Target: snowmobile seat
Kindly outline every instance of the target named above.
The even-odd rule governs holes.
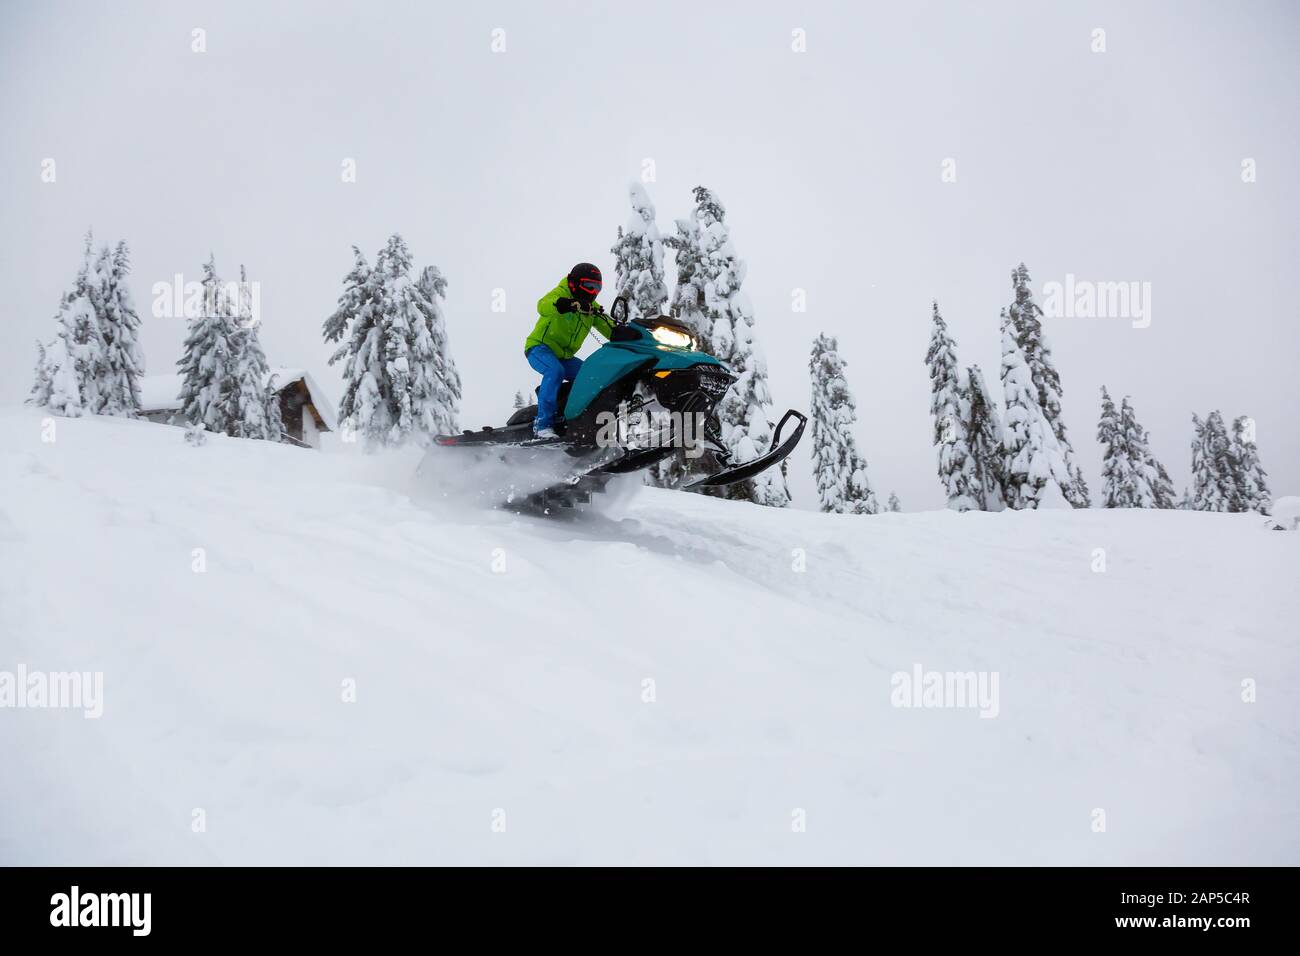
[[[516,425],[532,421],[536,418],[537,406],[533,404],[516,410],[507,421],[507,426]],[[572,387],[572,381],[564,381],[560,387],[557,399],[557,418],[563,419],[562,413]],[[540,386],[533,391],[538,392]]]
[[[506,426],[508,427],[532,422],[536,417],[537,407],[535,404],[522,407],[516,410],[507,421]]]

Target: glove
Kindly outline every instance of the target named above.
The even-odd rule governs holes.
[[[563,314],[576,311],[576,301],[566,297],[556,298],[555,305],[557,311]]]

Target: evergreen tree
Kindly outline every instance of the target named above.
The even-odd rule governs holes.
[[[1088,489],[1081,472],[1072,461],[1072,450],[1061,415],[1061,387],[1058,373],[1052,360],[1051,350],[1042,328],[1042,310],[1033,299],[1028,270],[1022,261],[1012,273],[1014,300],[1007,311],[1032,379],[1042,413],[1052,430],[1069,476],[1061,485],[1062,491],[1073,508],[1089,507]]]
[[[1067,453],[1067,470],[1070,477],[1069,494],[1067,498],[1073,508],[1086,508],[1091,507],[1090,489],[1080,467],[1068,456],[1072,453]]]
[[[980,367],[976,364],[967,368],[964,380],[965,433],[971,464],[971,491],[981,510],[994,512],[1004,510],[1003,488],[1006,482],[1004,472],[1003,430],[998,408],[988,390]]]
[[[900,502],[896,494],[891,491],[888,501],[887,508],[888,512],[900,512],[902,511]]]
[[[1183,495],[1177,505],[1178,510],[1195,510],[1195,502],[1189,489],[1185,488]]]
[[[1107,390],[1102,386],[1102,413],[1096,438],[1103,446],[1103,508],[1133,507],[1171,509],[1177,505],[1175,488],[1167,472],[1151,451],[1149,432],[1138,423],[1130,400],[1127,396],[1122,399],[1121,409],[1117,412]]]
[[[61,322],[55,338],[44,354],[45,366],[43,377],[48,380],[48,391],[43,391],[40,397],[45,399],[43,403],[52,413],[65,417],[80,417],[86,410],[82,402],[81,367],[77,357],[80,350],[75,342],[73,328]],[[60,320],[70,317],[61,311]]]
[[[51,408],[68,417],[76,417],[82,414],[95,414],[102,404],[99,388],[99,372],[104,364],[104,345],[90,289],[96,285],[92,235],[89,231],[84,240],[83,259],[73,286],[64,296],[57,319],[59,327],[52,352],[57,363],[55,401]]]
[[[235,435],[239,414],[239,383],[237,374],[239,355],[235,309],[225,292],[223,284],[216,271],[212,255],[203,267],[202,314],[191,319],[181,358],[177,362],[182,380],[180,396],[182,418],[192,424],[202,424],[207,432]]]
[[[338,342],[360,322],[364,328],[371,328],[375,320],[373,314],[374,306],[370,266],[359,249],[353,245],[354,265],[344,278],[344,289],[338,300],[338,308],[323,324],[323,333],[326,342]],[[350,342],[337,349],[330,362],[349,356]]]
[[[138,381],[145,365],[137,340],[139,323],[126,282],[129,271],[129,254],[123,241],[113,250],[105,245],[96,253],[93,248],[93,235],[86,233],[82,262],[72,287],[60,300],[55,340],[48,345],[40,344],[36,379],[28,401],[70,418],[84,414],[103,414],[133,417],[138,414],[140,403]]]
[[[237,301],[234,305],[235,327],[231,334],[231,344],[234,356],[233,375],[232,417],[228,425],[228,433],[236,437],[275,441],[282,440],[284,429],[279,397],[260,343],[257,318],[252,312],[250,289],[244,268],[241,264]]]
[[[853,429],[856,419],[855,405],[844,374],[845,363],[838,353],[836,339],[820,334],[814,342],[809,363],[811,379],[811,403],[810,414],[813,464],[821,511],[834,513],[877,514],[879,508],[867,477],[867,464],[857,450]]]
[[[1233,424],[1230,457],[1233,466],[1234,490],[1231,510],[1241,512],[1253,511],[1265,515],[1270,514],[1271,498],[1266,479],[1267,474],[1262,468],[1254,438],[1253,424],[1247,416],[1235,418]]]
[[[1097,432],[1097,440],[1103,446],[1102,487],[1102,506],[1106,508],[1123,507],[1124,490],[1127,480],[1128,463],[1124,457],[1124,450],[1121,438],[1119,416],[1104,384],[1101,389],[1102,399],[1102,409]]]
[[[427,266],[421,271],[418,285],[424,301],[416,300],[425,320],[416,337],[416,357],[424,371],[424,380],[421,384],[422,393],[426,396],[423,406],[425,424],[424,429],[428,434],[450,434],[459,431],[459,406],[462,395],[462,382],[451,354],[443,304],[446,298],[447,280],[436,266]]]
[[[747,272],[745,263],[736,255],[725,220],[725,209],[717,197],[704,187],[695,187],[696,219],[699,227],[705,315],[709,333],[709,352],[726,364],[738,378],[717,405],[721,444],[730,454],[729,466],[748,462],[768,451],[773,431],[769,420],[772,402],[768,387],[766,362],[754,333],[754,314],[748,297],[740,288]],[[782,508],[790,501],[783,471],[770,468],[754,478],[718,489],[719,496]],[[710,468],[718,463],[710,452],[694,460]]]
[[[619,229],[617,241],[611,250],[615,257],[616,294],[627,299],[630,319],[642,316],[657,316],[663,314],[668,298],[668,291],[664,280],[663,243],[656,222],[655,208],[642,184],[634,182],[629,185],[629,195],[632,211],[626,226]]]
[[[1193,414],[1195,434],[1192,446],[1192,466],[1194,487],[1193,508],[1199,511],[1226,512],[1231,510],[1236,489],[1230,442],[1220,412],[1215,410],[1203,421]]]
[[[1149,433],[1137,422],[1134,410],[1129,398],[1124,396],[1118,414],[1104,386],[1102,390],[1102,411],[1097,436],[1104,449],[1103,478],[1103,506],[1109,508],[1175,508],[1175,492],[1172,482],[1163,466],[1150,451]]]
[[[35,367],[35,380],[25,404],[38,406],[48,406],[54,391],[53,372],[45,345],[37,340],[38,355]]]
[[[95,411],[99,414],[136,417],[140,410],[139,380],[144,375],[145,361],[138,340],[140,324],[127,283],[130,270],[129,250],[124,241],[119,241],[112,251],[105,244],[98,255],[94,272],[94,283],[87,290],[95,309],[102,347],[96,371],[99,406]]]
[[[1009,318],[1003,318],[1001,377],[1005,401],[1005,415],[1003,425],[1004,473],[1005,478],[1004,495],[1007,506],[1014,509],[1037,509],[1048,481],[1055,481],[1064,489],[1072,480],[1059,444],[1049,423],[1043,414],[1032,375]]]
[[[705,306],[704,287],[705,282],[703,261],[704,253],[701,245],[702,233],[699,220],[700,211],[697,207],[690,218],[675,220],[676,235],[664,242],[673,250],[677,275],[670,305],[670,314],[692,327],[701,341],[706,343],[710,341],[712,329]]]
[[[1177,507],[1176,489],[1164,466],[1151,454],[1147,460],[1148,469],[1154,468],[1155,476],[1152,486],[1155,502],[1154,507],[1161,509],[1173,509]],[[1144,444],[1150,449],[1150,438],[1149,433],[1144,433]]]
[[[1146,431],[1137,423],[1131,401],[1125,395],[1121,404],[1119,427],[1123,455],[1128,467],[1128,482],[1125,491],[1126,500],[1122,507],[1157,508],[1157,485],[1158,477],[1153,458],[1146,443]]]
[[[936,302],[932,306],[932,331],[926,358],[931,384],[931,410],[933,417],[933,443],[937,449],[938,474],[948,499],[948,508],[957,511],[978,510],[983,507],[982,497],[975,484],[975,468],[971,456],[967,434],[968,414],[965,404],[965,390],[970,383],[963,381],[955,354],[956,344],[949,334]]]
[[[347,276],[337,311],[323,324],[326,341],[343,341],[329,362],[344,361],[344,392],[340,407],[341,418],[351,420],[369,447],[401,444],[411,439],[424,444],[433,434],[454,431],[461,383],[449,353],[440,303],[447,282],[433,267],[423,271],[417,281],[411,281],[412,256],[400,235],[393,234],[371,269],[359,251],[354,248],[355,264]]]
[[[516,392],[514,399],[513,408],[516,410],[526,407],[533,403],[526,399],[525,394],[522,390]]]

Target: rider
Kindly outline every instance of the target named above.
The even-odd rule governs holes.
[[[609,339],[613,326],[595,299],[602,287],[601,271],[591,263],[578,263],[556,287],[538,301],[539,320],[525,342],[525,355],[532,368],[543,375],[538,394],[537,413],[533,428],[537,438],[555,438],[554,424],[558,394],[562,382],[574,380],[583,362],[574,356],[593,327]]]

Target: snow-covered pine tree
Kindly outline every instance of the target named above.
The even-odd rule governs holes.
[[[215,267],[214,256],[203,267],[202,314],[191,319],[181,358],[177,362],[181,377],[181,418],[192,424],[202,424],[207,432],[234,435],[234,426],[238,419],[238,385],[237,374],[238,350],[235,305],[229,301]]]
[[[513,402],[513,408],[516,410],[526,407],[532,403],[525,398],[525,393],[521,390],[516,392]]]
[[[632,181],[628,191],[632,209],[627,225],[619,229],[617,240],[611,250],[615,257],[616,295],[627,298],[629,309],[629,319],[644,316],[657,316],[663,314],[668,300],[668,292],[664,277],[663,244],[656,222],[656,211],[643,184]]]
[[[42,352],[43,369],[38,374],[32,397],[59,416],[72,417],[96,413],[101,406],[98,372],[104,367],[104,346],[91,290],[96,284],[92,234],[88,232],[84,241],[82,262],[72,287],[62,296],[55,320],[57,328],[54,340]]]
[[[38,406],[48,406],[53,393],[53,379],[51,366],[45,345],[37,339],[36,343],[38,352],[37,360],[35,366],[35,379],[29,395],[24,403]]]
[[[99,251],[94,272],[96,284],[87,290],[94,304],[102,343],[101,357],[96,372],[99,401],[98,414],[137,417],[140,410],[139,381],[145,371],[145,359],[138,340],[140,324],[127,283],[130,272],[129,249],[124,241],[119,241],[113,251],[106,245]]]
[[[879,508],[867,476],[867,464],[858,451],[853,431],[856,420],[855,405],[844,374],[845,362],[839,355],[836,339],[820,334],[814,341],[809,364],[811,383],[810,419],[814,476],[818,490],[821,511],[834,513],[877,514]]]
[[[1194,487],[1193,508],[1199,511],[1226,512],[1231,509],[1236,488],[1229,438],[1220,412],[1215,410],[1203,421],[1193,414],[1195,434],[1192,446],[1192,467]]]
[[[36,379],[29,402],[51,408],[55,413],[73,418],[84,413],[135,417],[140,404],[138,381],[145,365],[138,343],[139,323],[125,279],[130,272],[128,248],[121,241],[114,250],[105,245],[96,253],[93,248],[93,235],[86,233],[82,262],[72,288],[61,298],[55,341],[48,345],[41,344]]]
[[[670,314],[691,326],[703,343],[710,341],[712,331],[705,305],[704,293],[703,252],[701,245],[702,237],[698,207],[689,218],[675,220],[676,234],[665,240],[665,245],[673,250],[676,270],[676,282],[670,302]]]
[[[1176,507],[1180,510],[1195,510],[1195,505],[1193,497],[1190,490],[1185,487],[1183,495]]]
[[[736,255],[725,220],[725,209],[720,200],[706,187],[695,187],[696,219],[699,225],[705,314],[710,328],[709,351],[728,366],[737,379],[717,405],[721,444],[730,454],[729,465],[743,464],[766,452],[772,439],[771,413],[772,401],[768,386],[766,361],[755,335],[753,308],[741,286],[747,272],[745,262]],[[771,468],[750,479],[717,490],[720,497],[783,508],[790,500],[783,470]],[[718,464],[711,453],[688,462],[688,472],[700,461],[708,468]]]
[[[1030,370],[1009,317],[1003,317],[1001,377],[1004,391],[1005,413],[1003,424],[1004,472],[1005,477],[1004,496],[1007,506],[1013,509],[1036,509],[1049,481],[1056,481],[1063,489],[1073,481],[1059,444],[1049,422],[1044,417]]]
[[[1135,491],[1134,503],[1125,506],[1164,509],[1171,509],[1176,505],[1175,491],[1172,481],[1164,467],[1151,452],[1149,432],[1138,423],[1130,399],[1126,396],[1122,401],[1119,428],[1124,441],[1125,455],[1133,476],[1132,480]],[[1103,397],[1108,400],[1103,388]]]
[[[896,494],[891,490],[887,505],[887,511],[892,512],[901,512],[901,504]]]
[[[45,351],[45,374],[49,383],[43,404],[53,413],[65,417],[79,417],[86,411],[82,401],[81,377],[76,356],[78,352],[70,329],[61,325],[54,340]]]
[[[1151,508],[1158,507],[1158,494],[1156,486],[1159,479],[1155,464],[1146,442],[1146,432],[1137,421],[1129,396],[1122,398],[1119,420],[1119,434],[1128,471],[1124,507]]]
[[[234,305],[235,319],[231,340],[234,356],[233,413],[227,432],[235,437],[274,441],[280,441],[285,433],[278,393],[275,383],[271,381],[270,371],[260,342],[257,317],[252,312],[251,293],[244,268],[241,264],[237,301]]]
[[[344,340],[330,359],[331,364],[343,358],[345,387],[340,406],[340,418],[352,421],[356,431],[364,437],[368,447],[402,444],[410,439],[424,444],[436,433],[454,430],[460,393],[460,380],[447,348],[447,338],[439,300],[444,296],[446,281],[436,269],[424,269],[417,282],[411,280],[412,259],[401,235],[395,233],[378,255],[373,270],[354,247],[355,261],[334,314],[323,325],[326,341]]]
[[[1153,456],[1150,461],[1156,469],[1157,478],[1153,489],[1156,496],[1155,508],[1170,510],[1178,507],[1178,501],[1174,484],[1163,465]],[[1150,438],[1149,433],[1146,437],[1146,447],[1150,448]]]
[[[1043,415],[1051,427],[1069,476],[1060,486],[1067,500],[1076,509],[1090,506],[1088,489],[1081,472],[1072,460],[1072,450],[1061,415],[1061,388],[1059,376],[1052,360],[1051,350],[1042,328],[1043,311],[1033,299],[1028,270],[1022,261],[1012,273],[1014,300],[1007,310],[1026,364],[1029,369]]]
[[[344,279],[344,288],[339,298],[337,310],[323,323],[323,335],[326,343],[341,341],[358,322],[362,322],[367,328],[374,322],[373,316],[369,314],[374,309],[371,269],[359,247],[353,246],[354,264]],[[338,348],[329,361],[333,362],[350,354],[351,341]],[[340,407],[341,418],[348,417]]]
[[[1072,481],[1069,500],[1073,508],[1086,508],[1091,507],[1091,501],[1090,490],[1082,471],[1076,462],[1070,457],[1071,453],[1067,451],[1067,469]]]
[[[1186,510],[1206,510],[1201,506],[1208,503],[1208,496],[1212,483],[1213,472],[1211,462],[1206,459],[1205,451],[1206,433],[1205,422],[1194,412],[1192,416],[1193,428],[1191,447],[1192,491],[1190,498],[1185,488],[1184,505]]]
[[[462,382],[451,354],[445,316],[443,309],[448,282],[437,266],[430,265],[421,270],[417,285],[425,302],[416,301],[417,307],[424,313],[425,323],[415,338],[415,356],[423,368],[424,380],[421,386],[423,396],[423,430],[428,435],[455,433],[459,428],[459,406],[462,395]]]
[[[1270,514],[1271,497],[1267,484],[1267,474],[1262,467],[1253,435],[1253,428],[1247,415],[1233,419],[1230,459],[1233,465],[1234,483],[1233,510],[1242,512],[1253,511],[1265,515]]]
[[[932,441],[936,449],[939,477],[948,500],[948,508],[958,511],[982,509],[982,496],[976,491],[974,469],[966,433],[968,415],[964,393],[968,386],[957,363],[955,341],[951,338],[936,301],[932,305],[932,331],[925,359],[931,381],[933,428]]]
[[[976,364],[966,368],[964,379],[965,434],[971,465],[971,494],[975,496],[980,510],[996,512],[1005,509],[1003,490],[1005,484],[1002,422],[999,411],[988,390],[980,367]]]
[[[1132,483],[1131,464],[1128,460],[1120,426],[1120,417],[1104,384],[1101,389],[1102,398],[1101,413],[1097,433],[1097,440],[1103,446],[1102,487],[1102,505],[1106,508],[1129,507],[1129,489]]]

